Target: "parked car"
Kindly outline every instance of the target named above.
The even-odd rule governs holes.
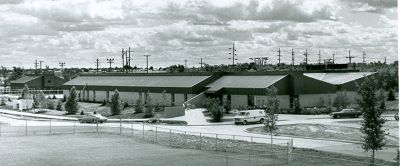
[[[362,112],[354,109],[342,109],[341,111],[337,112],[333,112],[329,115],[333,118],[340,118],[344,117],[355,118],[360,117],[358,116],[362,115]]]
[[[92,115],[87,115],[83,117],[78,119],[80,123],[102,123],[107,121],[107,118],[103,116],[102,116],[99,114],[94,114]]]
[[[249,123],[255,122],[264,123],[265,118],[265,114],[264,110],[258,109],[256,110],[251,110],[239,111],[237,115],[234,118],[235,125],[236,124],[241,124],[245,125]]]

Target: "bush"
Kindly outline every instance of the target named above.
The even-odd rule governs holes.
[[[80,115],[84,115],[84,111],[82,110],[80,113]]]
[[[143,111],[143,105],[141,99],[139,99],[141,98],[137,99],[136,104],[134,108],[135,108],[135,113],[142,113]]]
[[[56,97],[54,93],[52,99],[56,99]]]
[[[63,97],[62,102],[66,102],[67,98],[66,95],[63,95]]]
[[[107,104],[107,103],[106,99],[104,99],[101,104],[101,106],[106,106]]]
[[[46,108],[52,110],[54,110],[54,103],[51,101],[47,100],[46,103]]]
[[[225,113],[229,114],[229,113],[231,109],[231,105],[229,101],[227,100],[225,100],[223,104],[223,105],[225,112]]]
[[[387,99],[388,101],[392,101],[396,100],[395,97],[394,93],[392,89],[390,89],[388,93],[388,98]]]
[[[36,95],[35,97],[34,95],[33,100],[33,108],[37,109],[38,107],[39,109],[39,105],[40,105],[38,100]]]
[[[5,106],[6,105],[5,100],[4,98],[1,98],[0,102],[0,106]]]
[[[58,100],[56,107],[56,110],[61,111],[62,111],[62,100]]]
[[[162,105],[158,104],[156,104],[154,108],[155,112],[163,112],[164,111],[164,107]]]
[[[205,105],[206,109],[211,113],[211,117],[214,122],[221,122],[221,121],[223,117],[224,109],[223,107],[219,105],[219,99],[215,98],[207,98],[205,102],[208,105]]]

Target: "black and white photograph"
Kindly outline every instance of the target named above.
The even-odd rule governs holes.
[[[0,0],[0,166],[247,166],[400,166],[399,129],[399,27],[398,0]]]

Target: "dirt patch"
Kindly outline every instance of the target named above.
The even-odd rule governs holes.
[[[358,142],[362,141],[362,137],[363,135],[359,129],[359,128],[348,127],[340,126],[327,125],[317,124],[291,124],[289,125],[282,125],[278,126],[278,129],[274,132],[279,135],[291,135],[301,137],[313,138],[326,139],[332,139],[350,141],[354,141]],[[269,133],[264,127],[255,127],[246,129],[251,132],[262,132]],[[386,136],[388,144],[398,144],[398,139],[390,136]]]

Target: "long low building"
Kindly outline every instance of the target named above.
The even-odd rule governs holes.
[[[82,75],[65,83],[62,87],[64,94],[68,96],[72,86],[76,87],[81,101],[96,102],[109,101],[115,90],[119,91],[121,99],[131,104],[136,104],[137,99],[141,99],[145,102],[148,94],[154,103],[168,105],[180,105],[195,98],[201,96],[216,97],[228,102],[235,108],[249,106],[261,106],[266,105],[267,99],[265,93],[267,87],[275,86],[278,90],[278,96],[281,108],[293,108],[295,99],[299,100],[301,107],[312,107],[318,105],[323,99],[327,103],[333,100],[338,91],[346,91],[351,102],[355,102],[356,95],[356,82],[360,82],[366,77],[374,75],[376,73],[368,72],[340,72],[279,72],[229,73],[225,72],[219,73],[169,73],[147,74],[124,74],[112,75],[108,74],[96,75]],[[202,103],[197,101],[196,106]]]

